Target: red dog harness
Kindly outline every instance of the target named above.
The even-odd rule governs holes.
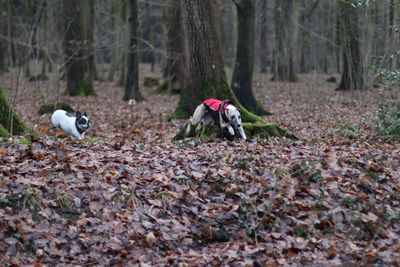
[[[227,100],[223,101],[216,99],[210,98],[212,99],[207,99],[202,102],[202,103],[206,108],[209,113],[212,117],[215,123],[219,126],[220,125],[220,121],[219,113],[221,113],[223,120],[227,123],[229,123],[229,119],[226,116],[225,112],[224,111],[228,108],[226,107],[230,104],[236,107],[235,103],[231,100]]]

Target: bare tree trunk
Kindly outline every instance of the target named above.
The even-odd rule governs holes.
[[[94,15],[95,1],[93,0],[80,1],[83,6],[84,4],[83,9],[85,14],[82,14],[83,27],[84,31],[85,40],[87,40],[87,45],[88,50],[87,52],[88,56],[87,65],[88,70],[92,78],[97,80],[99,78],[96,70],[95,61],[95,41],[94,37],[95,23],[95,13]]]
[[[137,32],[138,26],[138,9],[137,0],[129,0],[129,28],[130,26],[129,35],[129,46],[128,51],[127,72],[125,86],[125,91],[124,95],[123,100],[127,100],[134,99],[137,101],[142,101],[143,98],[139,90],[139,81],[138,58]]]
[[[231,68],[234,66],[235,54],[235,44],[237,37],[237,32],[236,28],[237,26],[235,14],[235,5],[230,1],[223,1],[221,9],[221,24],[223,44],[224,60],[225,66]]]
[[[64,20],[64,29],[65,33],[63,45],[65,57],[65,64],[67,72],[67,94],[73,96],[77,96],[94,95],[95,93],[92,82],[93,80],[93,73],[91,67],[90,58],[93,53],[92,48],[93,44],[89,43],[94,38],[87,35],[94,32],[92,31],[86,31],[85,26],[84,17],[87,13],[86,10],[88,7],[84,1],[76,0],[63,0]]]
[[[231,82],[232,89],[240,103],[250,111],[259,115],[268,114],[256,100],[252,88],[252,80],[254,65],[255,34],[255,0],[248,0],[246,1],[233,1],[236,5],[238,18],[238,37],[236,53],[236,59],[234,69],[232,76],[232,84]]]
[[[261,63],[260,61],[261,67],[261,72],[266,74],[270,65],[268,54],[268,45],[269,47],[268,36],[269,26],[267,18],[268,4],[269,1],[263,0],[261,0],[261,7],[260,5],[261,12],[260,25],[261,29],[260,36],[260,49]]]
[[[299,4],[299,0],[276,0],[275,5],[275,20],[276,42],[276,65],[274,69],[274,75],[273,80],[278,81],[286,81],[295,82],[298,80],[297,71],[297,62],[296,62],[298,22]]]
[[[358,21],[358,15],[357,8],[348,3],[341,2],[339,3],[340,11],[340,22],[342,37],[341,41],[343,53],[343,66],[342,70],[341,81],[337,89],[338,90],[354,90],[358,89],[361,90],[366,88],[364,76],[364,69],[360,41],[361,36]]]
[[[3,14],[2,12],[0,15],[0,57],[0,75],[3,71],[7,71],[5,56],[6,58],[5,47],[4,43],[5,44],[3,36],[5,36],[5,29],[4,24],[5,26]],[[5,8],[5,6],[4,1],[0,1],[0,10],[6,9]]]
[[[14,47],[13,39],[14,35],[13,34],[14,30],[13,20],[14,15],[12,9],[12,1],[14,0],[9,0],[8,3],[8,25],[7,29],[8,45],[9,65],[11,68],[15,66],[16,64],[15,45]]]
[[[396,8],[394,0],[390,0],[389,11],[389,42],[391,47],[390,47],[391,49],[395,41],[394,33],[396,33],[395,28],[395,8]],[[395,69],[396,67],[395,62],[397,61],[390,57],[389,64],[389,65],[391,69]]]
[[[171,5],[166,12],[167,20],[167,38],[166,43],[167,57],[166,66],[164,72],[164,76],[168,83],[168,90],[178,91],[181,89],[181,85],[179,81],[181,81],[182,71],[182,58],[183,44],[181,26],[181,13],[180,9],[179,0],[171,0],[170,3]]]

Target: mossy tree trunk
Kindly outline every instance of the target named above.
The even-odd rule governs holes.
[[[184,54],[183,59],[184,76],[182,81],[183,87],[179,103],[175,112],[175,117],[180,118],[189,118],[195,109],[206,98],[229,99],[233,100],[239,108],[242,116],[243,121],[252,122],[247,126],[250,127],[257,125],[260,129],[275,128],[280,128],[274,124],[267,124],[258,116],[250,112],[240,103],[227,83],[224,70],[222,40],[219,24],[219,1],[211,0],[180,0],[180,7],[182,13],[181,22],[183,33]],[[184,127],[177,135],[174,140],[186,138]],[[280,134],[278,131],[272,131]]]
[[[342,54],[343,62],[341,80],[337,90],[362,90],[366,88],[364,74],[364,68],[361,47],[361,37],[358,18],[358,8],[347,2],[339,1],[339,18],[342,37],[341,35]]]
[[[218,18],[219,10],[219,1],[207,0],[180,0],[180,6],[182,14],[181,22],[183,33],[183,41],[185,54],[183,56],[183,67],[185,70],[182,83],[183,85],[180,99],[175,114],[175,118],[189,118],[195,109],[203,100],[208,98],[231,99],[235,101],[241,109],[243,120],[255,122],[261,120],[261,118],[245,109],[239,102],[233,93],[226,80],[226,76],[224,71],[222,41]]]
[[[249,0],[245,1],[237,0],[233,0],[237,8],[238,24],[238,37],[236,53],[236,58],[231,85],[234,92],[237,98],[244,107],[255,114],[262,115],[271,114],[262,107],[260,102],[256,101],[253,91],[252,86],[254,63],[255,37],[255,0]]]
[[[297,82],[298,80],[296,65],[296,47],[298,46],[297,42],[299,6],[299,0],[275,0],[275,19],[276,41],[276,49],[275,47],[276,54],[273,80],[278,81],[282,81]]]
[[[126,101],[131,99],[135,99],[137,101],[142,101],[143,98],[139,90],[139,76],[138,53],[137,33],[138,25],[138,5],[137,0],[131,0],[128,2],[129,10],[129,46],[128,50],[127,71],[125,85],[125,92],[123,98]]]
[[[0,86],[0,137],[2,136],[6,136],[11,134],[15,134],[19,135],[23,134],[27,132],[27,128],[26,127],[18,115],[15,113],[8,100],[4,93],[2,88]]]
[[[77,0],[63,0],[63,22],[65,35],[63,39],[63,44],[65,60],[65,65],[67,73],[67,94],[71,96],[79,96],[94,95],[95,93],[93,86],[93,65],[91,62],[93,59],[93,35],[93,30],[89,30],[88,27],[93,27],[87,22],[91,22],[91,18],[87,18],[88,14],[91,15],[91,11],[86,9],[91,9],[92,0],[88,2]]]

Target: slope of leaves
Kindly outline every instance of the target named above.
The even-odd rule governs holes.
[[[182,122],[170,122],[168,117],[178,99],[167,96],[158,96],[145,92],[147,101],[131,107],[119,100],[120,92],[109,84],[96,84],[100,97],[69,99],[80,109],[84,108],[91,114],[96,128],[84,141],[69,140],[48,129],[48,116],[40,117],[33,112],[35,105],[29,104],[29,94],[36,90],[27,86],[17,102],[17,108],[30,125],[43,132],[43,136],[30,139],[18,138],[3,140],[0,145],[0,256],[2,261],[10,265],[38,264],[89,265],[105,265],[146,263],[150,265],[186,264],[191,265],[310,265],[399,264],[400,252],[400,148],[398,143],[383,143],[374,137],[365,117],[373,100],[345,97],[323,84],[316,89],[320,93],[307,96],[309,85],[305,82],[295,86],[265,82],[258,95],[266,94],[262,102],[277,114],[270,119],[291,129],[301,140],[272,139],[267,141],[201,143],[194,139],[173,144],[169,141]],[[316,99],[319,95],[327,99]]]

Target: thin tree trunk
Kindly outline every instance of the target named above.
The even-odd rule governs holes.
[[[287,81],[294,82],[298,81],[296,56],[298,24],[299,0],[276,0],[275,5],[275,19],[276,41],[276,65],[274,69],[274,75],[273,80],[278,81]]]
[[[238,39],[237,43],[235,67],[232,76],[232,89],[240,103],[250,111],[259,115],[268,114],[256,100],[252,88],[252,80],[254,65],[255,34],[255,0],[248,0],[246,1],[234,1],[237,7],[238,23]]]
[[[223,43],[224,60],[225,66],[231,68],[234,66],[235,54],[235,44],[237,37],[235,10],[235,5],[230,1],[222,3],[221,14],[221,24]]]
[[[167,38],[166,43],[167,57],[166,66],[164,72],[164,76],[168,83],[168,90],[180,91],[181,87],[180,80],[182,80],[181,76],[182,76],[181,70],[182,64],[182,56],[183,44],[181,26],[181,13],[179,4],[179,0],[170,0],[170,6],[166,12],[167,19]]]
[[[358,23],[358,15],[357,8],[349,4],[340,1],[340,16],[342,37],[343,55],[343,66],[341,80],[337,90],[354,90],[359,89],[361,90],[366,88],[365,83],[363,62],[361,50],[360,37],[360,31]]]
[[[269,26],[267,18],[268,4],[269,1],[265,0],[261,0],[261,7],[260,5],[261,12],[260,25],[261,23],[260,41],[261,63],[260,61],[261,67],[261,72],[263,73],[267,73],[270,66],[270,64],[268,54],[268,36]]]
[[[128,101],[126,100],[134,99],[137,101],[142,101],[143,98],[139,90],[139,84],[138,55],[137,37],[138,21],[138,9],[137,0],[129,0],[129,24],[130,28],[129,33],[129,46],[128,51],[127,72],[125,86],[125,91],[124,95],[123,100]]]
[[[8,45],[9,65],[12,69],[16,64],[16,62],[15,47],[13,41],[13,34],[14,30],[13,20],[14,14],[12,10],[12,1],[14,0],[9,0],[8,3],[8,25],[7,29]]]

